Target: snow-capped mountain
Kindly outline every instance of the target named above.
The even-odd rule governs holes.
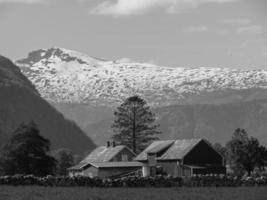
[[[125,59],[113,61],[91,57],[77,52],[59,48],[51,48],[30,52],[27,58],[16,61],[22,72],[31,80],[42,96],[67,118],[74,121],[99,145],[103,145],[112,135],[111,126],[113,122],[113,113],[114,105],[121,103],[123,99],[133,94],[139,94],[148,101],[149,105],[154,105],[153,111],[156,113],[160,128],[163,133],[160,137],[164,139],[203,137],[215,142],[224,142],[229,140],[233,131],[238,127],[244,128],[251,134],[267,144],[266,132],[267,128],[267,70],[243,70],[224,68],[198,68],[164,67],[143,63],[138,63]]]
[[[61,48],[51,48],[30,52],[27,58],[19,60],[15,63],[20,67],[22,71],[33,83],[44,98],[55,103],[59,102],[68,103],[83,103],[91,105],[114,105],[133,94],[138,94],[145,98],[152,105],[168,105],[177,104],[190,95],[199,95],[204,92],[217,92],[229,90],[241,90],[255,88],[267,89],[267,71],[263,70],[245,70],[225,68],[211,68],[163,67],[150,64],[129,62],[125,59],[116,61],[112,61],[90,57],[81,53]]]

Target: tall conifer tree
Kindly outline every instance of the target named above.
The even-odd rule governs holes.
[[[115,119],[114,123],[112,126],[114,133],[113,138],[117,143],[125,145],[132,149],[136,153],[141,152],[146,146],[150,144],[151,141],[158,139],[157,135],[161,133],[157,129],[159,125],[155,124],[155,114],[152,113],[149,106],[148,107],[147,102],[138,96],[131,96],[124,101],[116,110],[114,113]]]

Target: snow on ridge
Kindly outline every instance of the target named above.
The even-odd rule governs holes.
[[[219,68],[197,67],[191,68],[179,67],[175,68],[158,66],[151,64],[132,62],[123,62],[109,61],[90,57],[78,52],[60,48],[54,48],[55,51],[60,50],[63,54],[52,53],[49,57],[43,57],[38,61],[33,63],[29,60],[25,63],[17,62],[21,67],[22,71],[33,83],[45,99],[54,102],[68,102],[111,105],[118,102],[132,94],[142,95],[143,97],[156,104],[160,104],[166,102],[176,102],[189,94],[198,94],[202,91],[218,91],[228,89],[232,89],[267,88],[267,71],[263,70],[244,70],[225,68]],[[26,71],[24,66],[29,66]]]

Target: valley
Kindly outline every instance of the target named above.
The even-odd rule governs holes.
[[[267,114],[267,70],[245,70],[225,68],[207,68],[165,67],[142,63],[123,62],[122,60],[113,61],[91,57],[81,53],[61,48],[51,48],[32,51],[26,58],[16,61],[22,72],[35,86],[43,98],[44,98],[67,118],[75,122],[98,145],[103,145],[113,134],[111,127],[113,120],[113,111],[124,99],[131,95],[137,94],[146,100],[156,114],[162,133],[160,137],[164,139],[203,137],[215,142],[225,143],[237,127],[245,128],[249,134],[260,139],[263,144],[267,144],[267,128],[266,124]]]

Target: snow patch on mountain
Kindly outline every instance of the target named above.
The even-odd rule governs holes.
[[[240,90],[254,88],[267,88],[267,71],[263,70],[245,70],[225,68],[204,68],[206,67],[195,68],[175,67],[177,68],[163,67],[151,64],[134,62],[128,59],[124,59],[113,61],[91,57],[81,53],[61,48],[51,48],[30,52],[27,58],[19,60],[15,63],[20,67],[22,72],[30,79],[44,98],[51,102],[78,103],[83,103],[97,106],[102,105],[113,105],[118,103],[129,96],[135,94],[140,95],[149,101],[152,105],[166,105],[175,104],[189,94],[198,94],[203,91],[222,91],[228,89]]]

